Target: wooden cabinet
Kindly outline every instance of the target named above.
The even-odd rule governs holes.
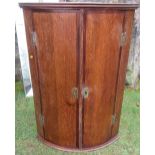
[[[25,22],[30,65],[34,95],[35,110],[37,123],[38,137],[44,142],[49,145],[60,149],[75,150],[88,150],[107,145],[117,139],[120,119],[121,108],[124,88],[125,74],[127,63],[133,22],[134,10],[139,6],[135,5],[123,5],[80,3],[52,3],[48,4],[44,3],[33,4],[29,3],[19,3],[23,9],[24,13]]]

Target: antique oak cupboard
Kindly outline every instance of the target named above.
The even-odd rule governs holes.
[[[118,4],[80,3],[20,3],[20,7],[23,8],[25,23],[30,66],[34,96],[35,109],[38,135],[39,139],[45,143],[53,147],[64,150],[90,150],[107,145],[117,139],[123,95],[126,70],[133,22],[134,12],[138,5],[136,4]]]

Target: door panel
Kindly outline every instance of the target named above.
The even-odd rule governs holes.
[[[43,12],[39,13],[34,11],[33,16],[34,28],[37,35],[37,42],[36,49],[37,47],[38,66],[40,82],[41,97],[42,109],[44,117],[44,129],[45,139],[51,142],[61,146],[72,147],[76,147],[76,136],[77,132],[76,127],[77,100],[72,95],[72,88],[77,86],[77,64],[78,60],[77,51],[77,13],[75,12],[64,13],[58,12]]]
[[[116,83],[118,68],[119,57],[120,51],[120,39],[122,28],[124,13],[120,11],[121,12],[115,11],[101,11],[103,12],[95,11],[91,11],[86,13],[86,39],[85,52],[84,71],[85,69],[84,85],[89,88],[89,96],[84,101],[84,110],[83,108],[84,115],[83,130],[84,128],[83,135],[83,146],[86,147],[98,145],[102,144],[111,138],[111,120],[113,112],[115,95]]]

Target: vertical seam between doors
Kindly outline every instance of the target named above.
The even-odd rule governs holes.
[[[86,8],[83,13],[83,81],[82,79],[83,83],[83,86],[85,86],[85,72],[86,74],[85,70],[86,58]],[[82,146],[84,142],[84,102],[85,102],[83,97],[82,102]]]
[[[83,56],[84,52],[84,15],[85,9],[80,9],[80,21],[79,19],[80,23],[79,21],[80,26],[79,35],[80,35],[79,40],[79,48],[80,46],[79,55],[79,97],[78,95],[79,99],[79,110],[78,108],[79,112],[79,118],[78,116],[79,122],[79,126],[78,130],[79,134],[78,140],[79,138],[79,146],[78,144],[79,149],[82,149],[83,143],[82,139],[83,141],[83,99],[82,95],[81,91],[82,93],[83,83],[83,79],[84,73],[83,66],[83,62],[84,56],[83,58],[84,54]]]
[[[76,68],[77,70],[76,75],[77,79],[76,83],[78,90],[78,94],[79,92],[79,88],[78,88],[80,83],[78,82],[80,82],[79,79],[80,81],[79,76],[79,71],[80,67],[79,69],[80,59],[80,52],[79,54],[80,50],[79,46],[80,44],[80,39],[79,41],[80,37],[80,33],[79,35],[80,31],[80,17],[79,19],[80,12],[76,12],[76,27],[77,31],[76,36],[77,37],[76,40],[76,56],[77,54],[76,62],[77,60],[76,64]],[[79,147],[79,99],[77,99],[76,106],[76,147]]]

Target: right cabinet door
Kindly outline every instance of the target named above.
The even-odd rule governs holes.
[[[88,98],[84,99],[83,116],[83,147],[87,147],[94,146],[102,144],[111,138],[112,126],[112,117],[114,109],[114,104],[116,92],[116,86],[118,73],[121,48],[120,45],[120,38],[123,31],[124,11],[87,11],[85,19],[85,41],[84,64],[84,84],[89,90],[89,94]]]

